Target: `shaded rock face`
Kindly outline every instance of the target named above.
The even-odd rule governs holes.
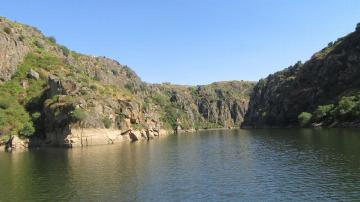
[[[293,126],[298,124],[297,116],[302,112],[312,112],[320,105],[336,103],[340,97],[360,90],[360,33],[357,31],[337,41],[313,56],[309,61],[304,64],[299,63],[284,70],[268,76],[266,79],[261,79],[255,87],[250,100],[249,109],[245,117],[244,127],[270,127],[274,126],[278,127]]]

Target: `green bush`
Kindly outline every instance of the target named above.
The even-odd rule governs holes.
[[[19,131],[19,134],[23,136],[28,137],[32,136],[35,133],[35,129],[32,122],[27,122],[23,125],[25,126]]]
[[[141,130],[145,128],[146,127],[142,124],[136,123],[138,124],[133,124],[132,126],[134,130]]]
[[[29,112],[26,112],[24,107],[19,104],[16,100],[12,100],[14,101],[5,109],[0,109],[0,132],[6,135],[17,135],[30,136],[34,134],[35,130],[33,126],[32,121],[28,113]]]
[[[10,34],[11,34],[11,28],[7,27],[6,26],[3,30],[5,33]]]
[[[157,104],[163,107],[166,105],[170,103],[170,102],[169,98],[159,93],[159,94],[154,95],[152,98],[156,104]]]
[[[177,126],[178,112],[176,111],[178,111],[175,107],[171,105],[167,105],[166,107],[165,105],[165,113],[163,117],[163,121],[169,126],[171,126],[172,129],[175,129]]]
[[[103,123],[106,129],[107,127],[107,129],[111,128],[112,124],[113,124],[113,120],[108,117],[106,117],[103,119]]]
[[[48,40],[52,43],[56,44],[56,38],[52,36],[51,36],[47,38],[49,39]]]
[[[34,45],[40,49],[43,49],[44,48],[44,44],[37,40],[35,40],[34,43]]]
[[[70,50],[65,46],[59,46],[59,47],[64,55],[67,56],[70,54]]]
[[[9,108],[11,104],[11,100],[4,98],[0,98],[0,109],[4,109],[4,110]]]
[[[349,113],[355,108],[358,103],[355,96],[348,96],[350,97],[345,96],[343,97],[342,97],[338,104],[337,109],[338,115],[343,116],[341,115],[345,115]]]
[[[308,125],[310,122],[312,118],[312,114],[307,112],[303,112],[299,114],[298,119],[299,125],[303,127],[304,126]]]
[[[316,121],[320,121],[326,117],[330,115],[331,111],[334,109],[334,105],[333,104],[329,104],[329,105],[318,106],[318,108],[314,111],[313,115],[314,113],[314,118]]]
[[[41,113],[40,112],[36,112],[31,115],[31,116],[34,121],[38,120],[41,116]]]
[[[86,111],[80,108],[76,108],[73,112],[72,110],[71,117],[76,121],[83,121],[87,118],[88,114]]]

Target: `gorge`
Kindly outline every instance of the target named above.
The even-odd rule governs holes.
[[[126,140],[132,141],[145,140],[172,133],[190,132],[204,129],[225,128],[299,127],[359,127],[360,113],[360,25],[357,26],[356,31],[331,43],[305,63],[300,62],[282,71],[277,72],[258,82],[242,81],[232,81],[216,82],[208,85],[188,86],[168,83],[158,84],[150,84],[142,81],[132,69],[111,59],[80,54],[56,43],[56,38],[44,36],[38,29],[0,17],[0,145],[13,149],[25,149],[29,147],[55,146],[72,147],[105,144],[112,144]]]

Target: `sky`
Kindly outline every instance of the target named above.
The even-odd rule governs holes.
[[[83,0],[2,0],[0,7],[0,15],[10,19],[37,27],[47,36],[55,36],[58,42],[77,52],[93,55],[104,56],[118,60],[121,64],[130,66],[145,81],[153,83],[169,82],[179,84],[207,84],[215,81],[236,80],[245,80],[256,81],[293,64],[300,60],[305,62],[316,52],[322,49],[330,42],[355,30],[356,25],[360,20],[360,0],[216,0]]]

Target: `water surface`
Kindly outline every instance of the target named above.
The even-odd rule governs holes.
[[[323,129],[315,130],[309,129],[297,130],[293,129],[281,130],[264,130],[205,131],[190,135],[175,135],[148,142],[127,143],[110,146],[98,146],[74,149],[41,149],[23,153],[0,153],[0,201],[240,201],[302,201],[337,200],[348,201],[360,199],[360,131],[349,129]]]

